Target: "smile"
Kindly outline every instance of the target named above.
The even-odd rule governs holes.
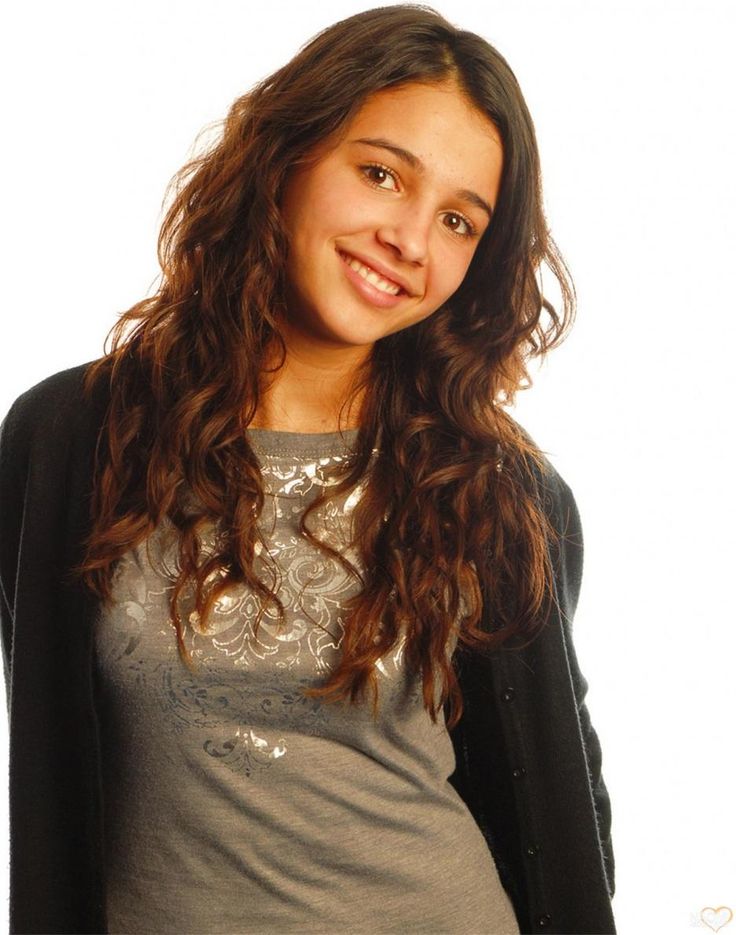
[[[338,251],[341,257],[357,274],[370,283],[377,289],[385,293],[392,295],[406,294],[401,286],[383,277],[371,268],[363,264],[350,255],[342,251]]]

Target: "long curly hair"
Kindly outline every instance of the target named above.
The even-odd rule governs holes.
[[[301,689],[306,696],[355,703],[372,687],[374,717],[379,700],[374,664],[404,638],[404,661],[412,673],[421,673],[424,705],[435,723],[440,706],[450,703],[449,728],[458,723],[464,702],[447,642],[455,632],[458,651],[487,653],[532,640],[544,624],[553,583],[549,544],[552,529],[534,483],[545,457],[504,409],[530,381],[527,364],[563,339],[575,314],[575,287],[545,222],[535,130],[516,78],[505,60],[484,38],[456,28],[428,6],[400,5],[361,12],[326,29],[306,44],[290,62],[233,102],[216,143],[187,163],[173,178],[174,195],[157,240],[161,279],[157,292],[123,312],[111,330],[112,348],[85,372],[85,392],[108,380],[110,400],[97,443],[90,526],[82,562],[71,572],[105,603],[112,600],[114,568],[125,552],[146,539],[166,517],[177,533],[180,572],[169,603],[181,657],[192,672],[179,603],[188,588],[204,633],[214,605],[227,590],[245,586],[261,599],[255,632],[267,607],[285,611],[277,592],[257,574],[255,558],[267,554],[257,522],[265,503],[261,467],[245,432],[262,399],[269,347],[280,346],[283,365],[286,352],[278,324],[285,311],[287,242],[279,202],[291,168],[308,160],[318,144],[344,128],[371,94],[402,83],[456,81],[474,105],[496,125],[503,143],[503,168],[497,205],[460,288],[430,317],[377,341],[352,381],[345,406],[361,394],[357,440],[335,484],[325,488],[300,519],[301,534],[360,581],[360,591],[344,604],[341,659],[321,684]],[[352,516],[354,542],[362,569],[309,530],[306,520],[327,500],[360,485],[363,490]],[[552,271],[562,295],[559,312],[540,291],[542,263]],[[221,530],[214,553],[203,548],[202,530],[215,521]]]

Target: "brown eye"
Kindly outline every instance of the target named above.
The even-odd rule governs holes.
[[[389,191],[398,191],[397,179],[393,171],[382,165],[378,164],[367,164],[359,167],[361,171],[369,182],[374,187]],[[394,184],[386,185],[387,181]]]
[[[462,237],[470,237],[474,236],[476,232],[474,227],[469,220],[456,212],[451,212],[445,215],[446,225],[450,228],[452,232]]]

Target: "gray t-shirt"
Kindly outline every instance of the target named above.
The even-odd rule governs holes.
[[[95,672],[101,704],[108,929],[111,933],[447,933],[519,933],[516,917],[484,838],[467,807],[448,780],[455,767],[454,751],[441,709],[435,726],[423,706],[420,677],[410,681],[402,664],[402,647],[377,662],[380,704],[378,720],[373,722],[370,689],[360,706],[304,698],[298,687],[320,683],[339,657],[342,602],[357,592],[361,584],[297,533],[299,516],[347,453],[358,432],[310,434],[249,429],[263,472],[267,500],[258,525],[282,576],[278,592],[286,608],[286,626],[279,627],[276,607],[265,612],[255,638],[252,630],[260,599],[242,585],[230,590],[216,603],[210,632],[201,632],[196,614],[184,612],[186,642],[198,671],[192,676],[179,656],[168,604],[178,566],[171,524],[167,521],[121,560],[115,575],[113,606],[100,612],[95,631]],[[349,547],[350,515],[362,486],[330,502],[310,524],[360,568],[359,558]],[[205,548],[215,542],[216,525],[204,537]]]

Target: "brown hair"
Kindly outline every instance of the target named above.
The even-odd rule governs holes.
[[[300,522],[303,535],[362,581],[362,590],[345,604],[341,661],[320,686],[302,690],[306,696],[354,702],[372,685],[374,715],[379,700],[374,665],[405,635],[404,663],[422,676],[424,705],[436,721],[435,677],[441,675],[441,704],[451,701],[450,728],[462,715],[462,693],[445,646],[459,616],[459,648],[488,652],[539,632],[553,585],[548,546],[550,527],[535,491],[535,469],[544,468],[543,455],[503,409],[530,380],[526,363],[562,340],[574,315],[575,290],[545,222],[535,131],[515,76],[502,56],[481,37],[454,27],[429,7],[398,5],[361,12],[318,33],[291,61],[232,103],[218,142],[175,174],[176,194],[163,222],[157,247],[163,278],[156,294],[133,305],[114,325],[111,351],[90,366],[84,386],[90,395],[97,381],[108,380],[111,398],[97,447],[91,528],[83,562],[73,570],[101,600],[111,601],[114,566],[126,551],[144,540],[166,516],[178,533],[180,571],[170,602],[180,654],[191,669],[178,602],[186,586],[195,589],[197,614],[205,630],[209,612],[222,593],[242,583],[263,599],[256,627],[267,606],[284,604],[253,570],[264,498],[261,470],[245,431],[258,408],[269,345],[280,342],[279,318],[285,311],[285,260],[288,249],[278,205],[288,171],[351,119],[369,95],[389,86],[454,79],[501,133],[504,158],[498,202],[460,289],[428,318],[377,341],[352,386],[348,402],[363,390],[358,438],[341,481],[312,502]],[[306,519],[325,499],[352,489],[359,481],[366,485],[353,514],[355,543],[366,569],[362,572],[308,529]],[[550,268],[561,289],[562,315],[542,294],[537,279],[542,262]],[[216,552],[203,554],[199,532],[214,520],[222,524]],[[197,509],[187,509],[187,491],[195,495]]]

